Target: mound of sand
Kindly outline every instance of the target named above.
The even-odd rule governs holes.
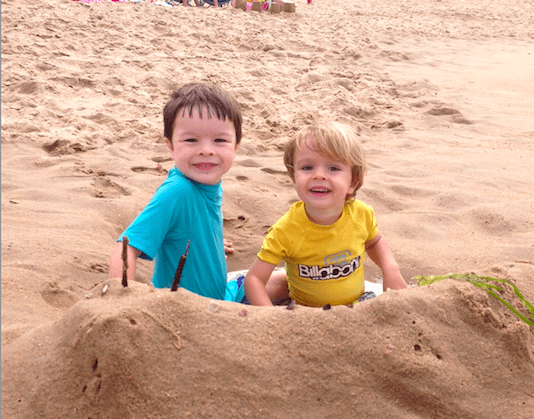
[[[502,417],[527,418],[534,408],[534,357],[532,353],[532,335],[526,325],[520,322],[496,299],[471,284],[450,280],[425,287],[387,293],[353,307],[337,306],[328,311],[298,306],[293,310],[249,307],[234,303],[210,301],[182,289],[175,293],[136,283],[125,289],[117,278],[98,286],[54,323],[33,329],[4,350],[3,379],[9,384],[3,405],[4,417],[25,418],[30,411],[33,417],[107,418],[160,417],[317,417],[457,417],[465,418]]]
[[[358,197],[375,208],[381,233],[389,241],[408,283],[413,276],[465,272],[509,279],[534,302],[534,202],[533,19],[530,0],[471,1],[371,0],[298,0],[296,13],[268,14],[231,9],[164,7],[146,1],[138,4],[106,1],[85,4],[68,0],[2,0],[1,154],[2,158],[2,417],[8,418],[265,417],[531,418],[534,410],[533,337],[526,326],[495,298],[470,284],[454,281],[384,295],[354,308],[315,309],[298,307],[293,311],[246,307],[220,302],[218,311],[210,311],[210,300],[184,292],[150,291],[151,264],[141,262],[137,280],[125,290],[108,277],[109,258],[116,239],[148,201],[173,165],[162,137],[162,110],[173,88],[193,80],[219,83],[235,95],[244,109],[244,138],[234,165],[223,180],[225,236],[234,243],[235,253],[228,258],[229,270],[244,270],[252,263],[267,230],[298,198],[283,166],[281,147],[290,136],[316,114],[353,125],[365,143],[371,168]],[[366,280],[379,281],[380,271],[366,264]]]

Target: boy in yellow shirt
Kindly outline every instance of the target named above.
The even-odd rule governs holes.
[[[244,284],[247,299],[250,304],[270,306],[272,301],[288,297],[300,304],[311,306],[340,305],[355,302],[364,292],[364,273],[363,264],[366,253],[381,269],[383,277],[383,290],[408,288],[392,253],[387,243],[378,232],[373,209],[364,203],[354,199],[357,190],[362,186],[366,168],[364,150],[354,131],[350,127],[334,122],[315,124],[303,129],[285,147],[284,161],[301,201],[294,204],[284,216],[271,227],[257,258],[248,272]],[[273,274],[273,270],[284,259],[287,272]]]

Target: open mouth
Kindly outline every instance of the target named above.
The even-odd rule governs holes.
[[[197,164],[194,164],[194,167],[200,170],[208,170],[213,169],[216,165],[212,163],[201,163]]]
[[[330,191],[330,190],[326,188],[313,188],[309,190],[311,191],[310,192],[315,195],[325,195],[331,192]]]

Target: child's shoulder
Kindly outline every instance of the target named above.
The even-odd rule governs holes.
[[[174,168],[169,171],[169,174],[167,178],[159,187],[155,194],[163,198],[161,199],[178,199],[184,203],[189,202],[211,202],[217,205],[220,205],[222,201],[222,188],[220,183],[213,185],[203,184],[190,179],[183,174],[178,169]]]
[[[183,175],[175,168],[174,168],[169,171],[168,176],[162,184],[158,188],[154,194],[160,196],[174,195],[173,196],[179,195],[188,196],[194,193],[195,187],[188,178]]]
[[[167,178],[163,184],[167,184],[171,186],[177,185],[181,187],[193,187],[193,186],[192,182],[175,167],[173,167],[169,172]]]
[[[283,216],[293,218],[298,217],[296,218],[304,217],[306,213],[305,210],[305,205],[303,201],[298,201],[294,203],[293,203],[289,209]]]
[[[346,206],[349,210],[361,212],[374,212],[373,207],[368,204],[367,204],[362,201],[351,198],[350,200],[346,202]]]
[[[303,201],[297,201],[291,205],[289,209],[281,216],[275,224],[276,227],[281,227],[294,224],[301,224],[306,222],[307,218]]]

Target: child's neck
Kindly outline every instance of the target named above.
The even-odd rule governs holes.
[[[340,209],[325,210],[315,209],[309,209],[305,207],[306,213],[310,221],[316,224],[326,226],[334,224],[341,216],[343,212],[343,207]]]

